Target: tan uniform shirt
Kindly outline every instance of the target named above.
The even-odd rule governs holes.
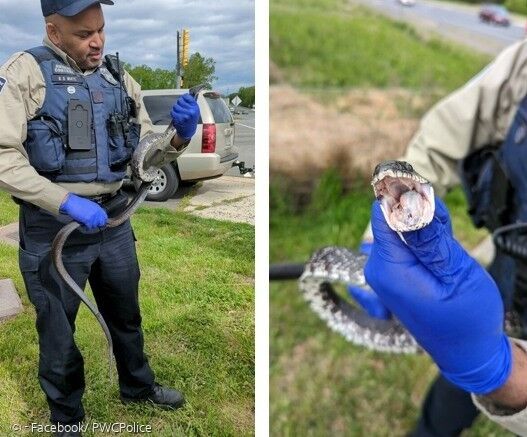
[[[45,81],[39,66],[33,56],[27,53],[21,52],[13,55],[0,69],[0,76],[7,80],[0,92],[0,188],[18,198],[36,205],[58,215],[60,206],[68,192],[90,196],[114,192],[122,185],[121,181],[110,183],[95,182],[87,183],[55,183],[38,174],[28,161],[28,156],[23,146],[27,133],[27,122],[34,117],[43,104],[45,96]],[[144,107],[140,86],[129,74],[125,72],[125,83],[129,94],[136,102],[138,109],[138,117],[137,122],[141,124],[141,137],[153,132],[152,124]],[[75,61],[58,48],[46,37],[43,44],[51,48],[69,66],[80,73],[86,75],[92,74],[95,70],[81,72]]]
[[[418,172],[433,184],[437,194],[443,196],[447,190],[460,183],[457,167],[459,161],[470,153],[487,145],[500,144],[504,140],[522,99],[527,95],[527,39],[509,46],[483,71],[464,86],[440,101],[422,119],[419,129],[411,141],[402,159],[411,163]],[[476,406],[494,421],[518,435],[527,436],[527,409],[513,414],[500,411],[480,397],[472,396]],[[521,347],[527,351],[527,342],[515,340]]]
[[[416,171],[432,183],[436,193],[441,197],[449,190],[460,183],[457,167],[459,161],[474,151],[488,145],[496,145],[504,140],[521,101],[527,94],[527,40],[523,40],[508,47],[496,57],[492,63],[465,85],[440,101],[422,118],[418,130],[410,142],[403,157],[399,158],[412,164]],[[364,241],[373,241],[370,223],[363,236]]]
[[[411,163],[420,174],[432,182],[438,195],[443,196],[447,190],[460,183],[457,171],[457,163],[471,152],[488,145],[499,144],[504,140],[521,101],[527,94],[527,39],[508,47],[483,71],[464,86],[440,101],[424,117],[417,132],[409,144],[403,159]]]
[[[522,436],[527,436],[527,408],[515,413],[501,410],[493,405],[483,397],[472,395],[472,398],[476,406],[489,418],[503,427],[516,434]],[[527,354],[527,341],[513,339],[513,341],[523,349]]]

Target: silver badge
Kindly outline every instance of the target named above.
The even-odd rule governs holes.
[[[76,92],[76,88],[73,86],[68,86],[67,88],[67,92],[70,94],[74,94]]]

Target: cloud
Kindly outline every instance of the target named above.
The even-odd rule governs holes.
[[[213,86],[220,91],[231,92],[242,86],[254,85],[255,52],[254,7],[254,0],[229,0],[217,2],[201,0],[196,1],[182,0],[115,0],[115,6],[103,6],[106,22],[106,53],[119,51],[122,59],[134,65],[146,64],[154,68],[173,69],[176,62],[176,31],[184,28],[190,30],[190,53],[198,52],[205,57],[212,57],[216,62],[216,75],[219,79]],[[44,28],[40,7],[36,7],[37,0],[22,1],[10,0],[0,0],[0,32],[3,36],[0,48],[0,63],[5,62],[11,54],[41,44]]]

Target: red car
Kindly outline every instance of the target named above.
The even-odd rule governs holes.
[[[504,26],[510,26],[510,21],[507,9],[503,6],[494,4],[483,4],[479,12],[479,17],[481,21],[493,24]]]

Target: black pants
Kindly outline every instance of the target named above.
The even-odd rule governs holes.
[[[40,209],[24,203],[20,208],[20,236],[19,263],[29,297],[36,310],[37,316],[36,324],[39,340],[39,382],[46,395],[50,410],[52,422],[75,423],[85,418],[82,399],[85,387],[83,359],[74,341],[75,322],[80,300],[60,279],[50,257],[51,243],[57,232],[70,220],[64,216],[55,217]],[[141,397],[151,392],[154,384],[154,377],[143,350],[143,338],[138,298],[139,269],[131,225],[128,221],[118,227],[92,232],[78,230],[71,234],[63,251],[63,259],[66,270],[83,290],[88,280],[98,307],[108,326],[113,340],[121,394],[127,397]]]
[[[439,375],[430,388],[423,404],[420,418],[416,427],[410,435],[414,437],[448,437],[460,435],[463,430],[471,427],[479,412],[472,402],[470,394],[458,388]],[[490,267],[489,272],[498,285],[506,310],[513,308],[514,294],[515,261],[511,258],[498,253]],[[524,311],[521,315],[522,322],[527,326],[526,316]]]

